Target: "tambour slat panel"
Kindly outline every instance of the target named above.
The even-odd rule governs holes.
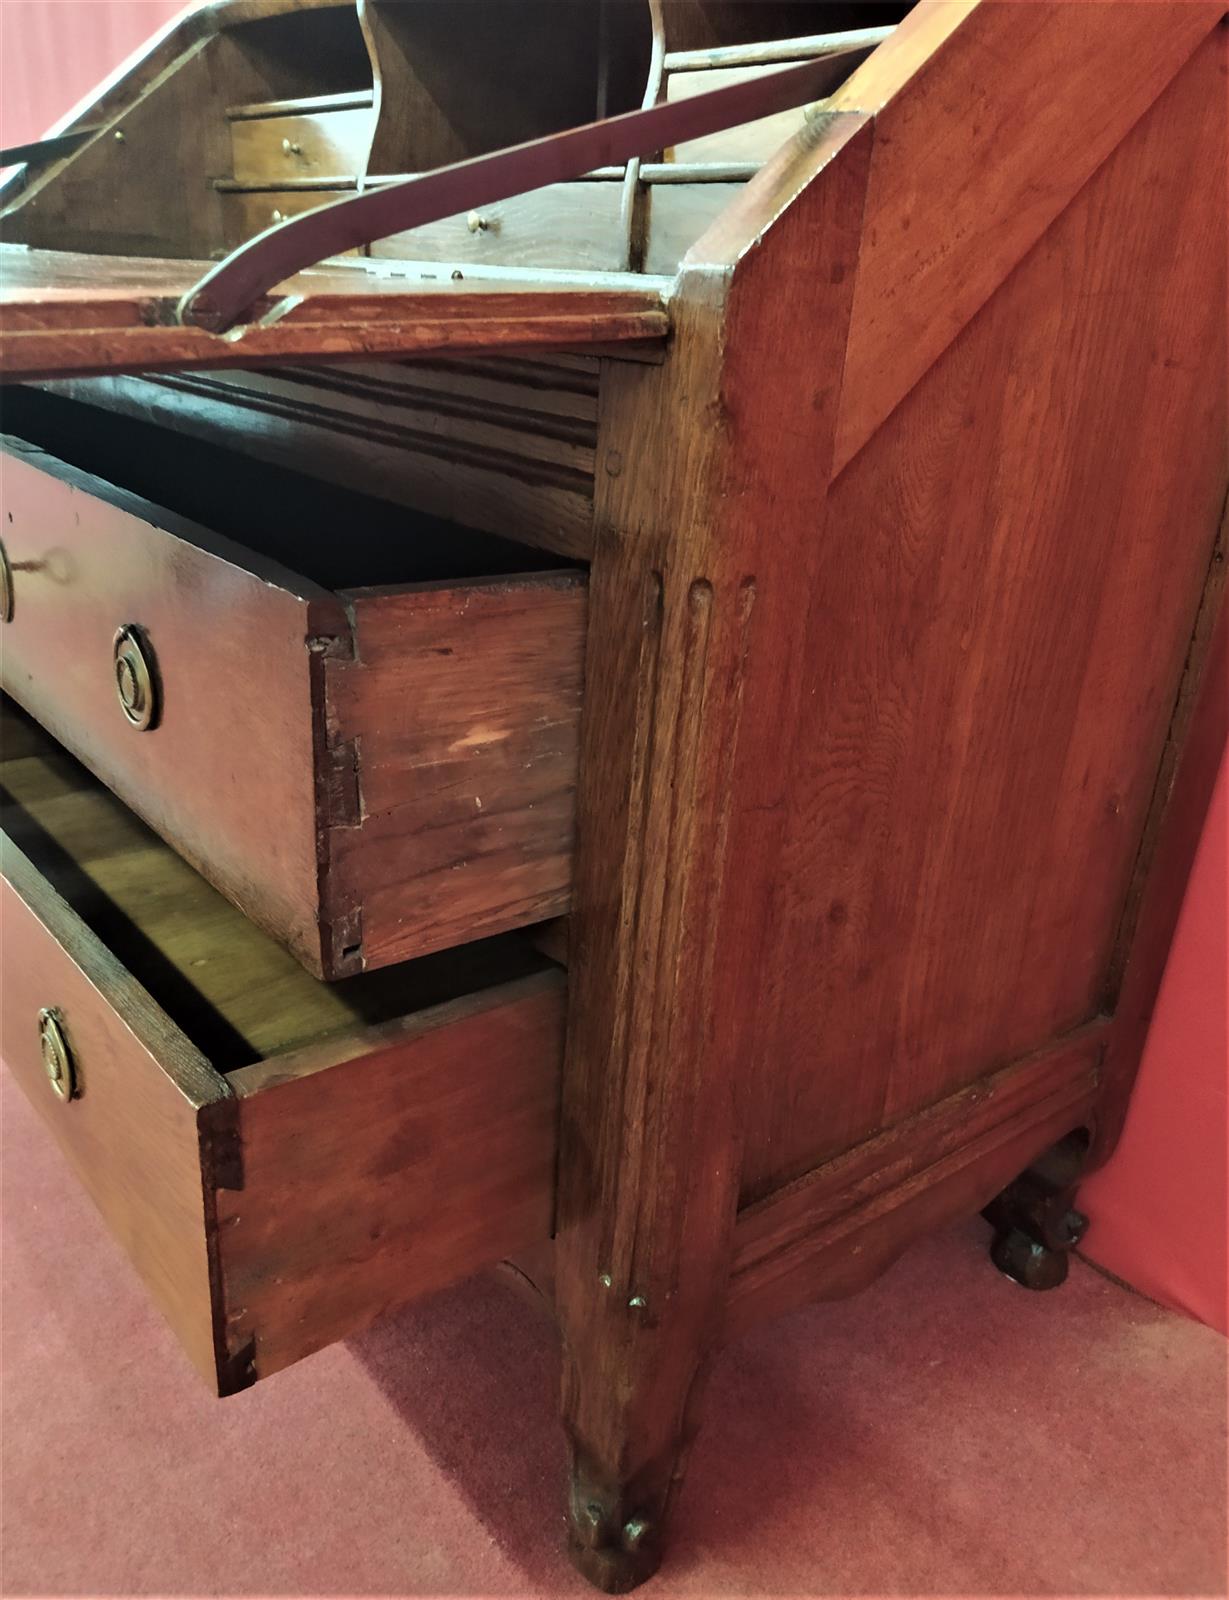
[[[45,388],[167,426],[324,479],[565,555],[584,557],[590,548],[599,379],[599,361],[587,357],[511,358],[318,366],[55,381]]]

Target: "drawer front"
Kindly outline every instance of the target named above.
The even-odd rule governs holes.
[[[329,1036],[222,1076],[21,852],[3,836],[3,1054],[118,1242],[123,1246],[198,1369],[225,1395],[359,1329],[390,1305],[436,1290],[551,1235],[565,985],[557,969],[534,973],[400,1019]],[[45,1051],[72,1092],[62,1099],[45,1065]],[[59,1031],[60,1054],[47,1050],[47,1016]],[[199,960],[224,959],[204,946]]]
[[[370,252],[373,257],[481,264],[516,267],[619,271],[626,267],[627,244],[620,222],[622,185],[617,182],[584,182],[555,185],[373,242]]]
[[[114,1235],[129,1256],[198,1369],[222,1388],[235,1387],[236,1375],[227,1355],[209,1256],[218,1161],[227,1144],[212,1132],[226,1122],[230,1089],[101,943],[7,840],[0,891],[0,1000],[3,1022],[0,1052]],[[71,1098],[62,1098],[53,1086],[43,1057],[48,1014],[67,1050]]]
[[[315,209],[354,192],[350,190],[307,189],[272,191],[262,189],[251,191],[225,191],[220,196],[223,230],[228,247],[232,248],[284,220]],[[352,250],[341,254],[351,256],[361,255],[362,251]]]
[[[243,183],[273,184],[291,179],[320,179],[328,177],[355,177],[364,167],[371,137],[373,113],[370,107],[302,114],[236,119],[231,122],[234,179]]]
[[[0,627],[0,674],[6,690],[239,906],[316,968],[320,966],[312,700],[313,656],[307,644],[341,609],[328,595],[262,577],[99,495],[97,481],[36,454],[4,457],[5,544],[13,580],[9,620]],[[117,655],[146,661],[155,711],[150,727],[140,728],[126,715],[117,687]]]

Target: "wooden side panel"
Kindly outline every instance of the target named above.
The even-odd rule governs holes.
[[[815,590],[785,858],[775,910],[780,978],[764,1009],[757,1106],[748,1129],[744,1199],[760,1196],[842,1148],[1087,1019],[1097,1010],[1226,490],[1226,448],[1223,34],[1212,38],[833,488],[823,534],[824,565]]]
[[[3,628],[0,676],[4,688],[252,918],[284,939],[306,963],[320,967],[309,640],[316,601],[235,564],[219,541],[215,553],[175,533],[175,520],[33,450],[3,457],[4,538],[15,579],[12,618]],[[113,662],[115,631],[126,624],[140,627],[155,659],[161,708],[154,727],[140,732],[126,720],[117,698]],[[145,520],[156,513],[167,527]]]
[[[834,466],[843,468],[1030,249],[1176,74],[1225,12],[1219,0],[1082,4],[1059,0],[1017,4],[986,0],[971,6],[947,1],[919,5],[900,29],[831,97],[834,108],[878,109],[876,149],[867,204],[866,239],[859,270]],[[1222,103],[1226,90],[1212,78],[1202,90]]]
[[[510,1253],[550,1237],[565,996],[561,973],[547,973],[355,1038],[351,1058],[334,1043],[323,1061],[316,1050],[235,1073],[244,1174],[243,1192],[220,1194],[221,1264],[229,1303],[236,1307],[234,1337],[255,1340],[255,1371],[261,1378],[359,1328],[388,1307],[447,1284]]]
[[[356,790],[353,826],[335,828],[326,896],[342,919],[351,906],[362,905],[362,923],[350,933],[365,966],[378,966],[560,914],[567,906],[570,889],[577,751],[586,622],[586,584],[578,572],[390,592],[364,591],[351,596],[355,658],[327,662],[327,716],[335,768],[353,770]]]
[[[202,1108],[219,1106],[229,1098],[228,1087],[6,837],[0,910],[3,1016],[0,1051],[120,1245],[124,1248],[197,1367],[210,1382],[231,1386],[223,1367],[221,1330],[216,1331],[209,1244],[214,1174],[201,1169],[210,1156],[201,1129]],[[65,1103],[53,1094],[41,1062],[38,1014],[46,1006],[59,1010],[77,1073],[79,1096]]]
[[[524,0],[512,10],[500,0],[470,0],[461,40],[455,6],[436,3],[405,5],[396,0],[362,0],[360,11],[373,62],[378,110],[369,171],[373,175],[422,171],[593,120],[597,109],[600,12],[587,0]]]
[[[143,418],[348,487],[390,499],[456,522],[571,556],[587,556],[592,544],[593,488],[599,381],[596,358],[560,357],[551,360],[505,359],[292,367],[282,370],[66,380],[49,389]]]
[[[727,1318],[727,1338],[813,1298],[836,1298],[856,1291],[875,1277],[915,1239],[953,1219],[975,1213],[1043,1151],[1088,1120],[1097,1096],[1100,1062],[1111,1025],[1102,1018],[1070,1038],[957,1093],[848,1152],[741,1214],[735,1233],[735,1256]]]
[[[222,116],[217,76],[223,41],[210,37],[193,44],[154,78],[146,92],[136,95],[105,134],[90,142],[49,182],[21,200],[4,222],[4,238],[39,248],[171,257],[210,256],[221,244],[219,203],[209,178],[223,175],[229,167],[228,132]]]

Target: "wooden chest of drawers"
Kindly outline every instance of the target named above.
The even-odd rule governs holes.
[[[0,648],[14,711],[5,735],[4,1055],[201,1370],[224,1393],[275,1372],[405,1298],[507,1258],[551,1301],[562,1332],[570,1553],[594,1584],[621,1592],[656,1569],[712,1352],[770,1315],[862,1288],[922,1233],[983,1210],[997,1266],[1029,1288],[1056,1288],[1083,1230],[1076,1185],[1115,1149],[1229,717],[1223,587],[1229,466],[1224,5],[917,3],[840,35],[825,3],[570,7],[475,2],[463,68],[443,8],[385,0],[240,0],[194,13],[8,185],[0,334],[6,433]],[[522,70],[533,28],[575,72]],[[284,193],[297,213],[220,257]]]

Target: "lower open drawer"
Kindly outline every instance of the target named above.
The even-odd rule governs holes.
[[[313,980],[287,952],[253,926],[38,728],[6,710],[0,732],[4,794],[3,1055],[196,1363],[222,1394],[244,1387],[363,1325],[387,1306],[443,1285],[550,1234],[564,1006],[563,974],[513,934],[330,986]]]

